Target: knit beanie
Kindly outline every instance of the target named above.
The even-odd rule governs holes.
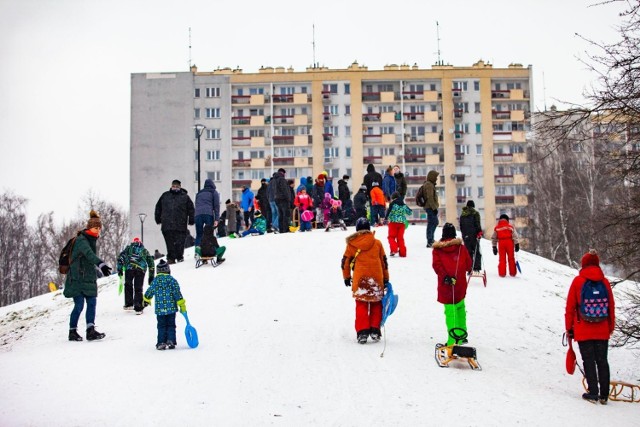
[[[168,263],[163,259],[161,259],[156,268],[157,273],[160,274],[170,274],[170,267]]]
[[[500,215],[499,219],[504,219],[508,221],[509,221],[509,216],[507,214],[504,214]]]
[[[473,200],[468,200],[466,204],[467,207],[475,208],[475,204]]]
[[[370,230],[370,224],[368,220],[366,218],[362,217],[356,221],[356,231],[365,230]]]
[[[456,237],[456,230],[453,224],[449,223],[445,223],[443,227],[442,234],[442,239],[452,239]]]
[[[581,262],[581,264],[583,268],[589,266],[599,266],[600,261],[596,250],[594,249],[590,249],[587,253],[583,255]]]
[[[90,219],[88,220],[87,227],[85,228],[90,229],[95,227],[99,228],[102,228],[102,223],[100,217],[100,216],[96,211],[92,210],[90,212]]]

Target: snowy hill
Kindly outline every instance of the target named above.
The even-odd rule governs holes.
[[[219,240],[227,247],[227,262],[214,269],[206,265],[195,270],[191,251],[184,263],[172,266],[172,272],[180,283],[192,324],[197,328],[201,346],[190,350],[184,339],[184,319],[178,315],[178,349],[170,351],[155,351],[156,320],[151,307],[141,316],[122,311],[123,297],[118,295],[116,276],[100,281],[96,327],[108,336],[100,342],[67,342],[68,318],[73,304],[58,291],[0,309],[1,426],[175,426],[334,425],[338,426],[493,425],[637,425],[639,404],[611,402],[606,407],[583,402],[580,373],[569,377],[564,370],[566,349],[560,344],[564,326],[564,299],[576,271],[522,251],[518,254],[523,273],[515,278],[499,278],[488,239],[481,241],[489,283],[485,289],[480,279],[472,279],[466,300],[470,345],[475,345],[483,371],[472,371],[463,363],[444,370],[434,362],[434,345],[446,339],[443,308],[436,300],[435,275],[431,266],[431,250],[425,248],[425,226],[411,226],[407,231],[408,258],[390,258],[390,278],[401,301],[386,327],[386,351],[381,359],[384,342],[357,345],[354,327],[354,303],[341,278],[340,261],[349,231],[301,233]],[[640,383],[640,365],[636,356],[628,349],[610,349],[611,378]],[[385,226],[375,230],[388,252]],[[84,313],[79,324],[84,329]]]

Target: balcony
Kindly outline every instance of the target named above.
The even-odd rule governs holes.
[[[278,116],[273,116],[274,124],[294,124],[294,115],[280,115]]]
[[[363,164],[382,164],[382,156],[366,156],[364,157],[363,158]]]
[[[363,142],[366,143],[381,143],[382,141],[382,135],[380,134],[363,134]]]
[[[410,163],[425,163],[425,159],[426,155],[424,154],[407,154],[404,156],[405,162]]]
[[[332,93],[331,92],[327,90],[323,90],[321,93],[322,95],[322,99],[323,103],[330,103],[331,101],[331,97]]]
[[[464,132],[460,130],[456,130],[455,132],[454,130],[454,139],[455,141],[459,141],[463,139]]]
[[[365,102],[377,102],[381,101],[380,92],[363,92],[362,95],[362,101]]]
[[[402,96],[404,100],[424,100],[424,91],[402,91]]]
[[[281,94],[277,95],[273,95],[272,97],[273,103],[279,103],[277,104],[284,103],[293,103],[294,95],[292,94]]]
[[[495,175],[494,178],[496,184],[513,184],[514,182],[514,176],[512,175]]]
[[[327,125],[332,123],[332,115],[329,113],[323,113],[323,124],[325,124]]]
[[[455,161],[458,162],[464,162],[464,158],[465,154],[463,153],[455,153]]]
[[[491,93],[491,97],[494,99],[509,99],[511,91],[509,90],[492,90]]]
[[[513,160],[513,154],[511,153],[494,153],[494,162],[497,163],[511,163]]]
[[[497,195],[496,197],[495,195],[495,203],[498,205],[514,204],[514,196]]]
[[[274,145],[293,145],[294,143],[294,136],[292,135],[276,135],[278,136],[273,136],[272,140]]]
[[[463,174],[453,174],[449,177],[457,184],[463,184],[465,181],[465,175]]]
[[[251,144],[251,137],[247,136],[232,136],[232,146],[250,146]]]
[[[405,112],[404,114],[403,112],[404,118],[404,120],[410,122],[424,122],[425,120],[425,113],[423,112]]]
[[[406,176],[405,178],[407,182],[407,184],[421,184],[425,182],[426,180],[426,176]]]
[[[278,158],[273,158],[273,162],[274,166],[293,166],[294,164],[294,158],[292,157],[276,157]]]
[[[231,99],[231,103],[234,104],[250,104],[251,102],[251,95],[232,95]]]
[[[362,116],[363,122],[379,122],[380,120],[380,114],[378,113],[363,113]]]
[[[459,89],[456,88],[452,89],[452,97],[455,99],[460,98],[462,94],[462,89]]]
[[[456,196],[456,200],[457,204],[465,204],[467,200],[467,197],[465,196]]]
[[[328,134],[323,134],[323,143],[329,143],[329,144],[333,142],[333,134],[327,133]]]
[[[251,117],[249,116],[236,116],[231,118],[232,124],[233,125],[249,125],[251,121]]]
[[[232,167],[250,167],[251,165],[251,159],[233,159],[232,162]]]
[[[252,180],[250,179],[233,179],[232,182],[232,186],[235,190],[235,188],[240,188],[243,186],[251,186],[252,182]]]
[[[464,109],[455,109],[453,110],[454,114],[454,120],[459,121],[463,118]]]
[[[492,110],[492,119],[495,120],[510,120],[511,118],[511,112],[509,111],[504,111]]]

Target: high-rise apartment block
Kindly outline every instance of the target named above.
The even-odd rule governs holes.
[[[285,168],[287,178],[315,177],[324,170],[337,181],[344,173],[351,176],[349,183],[352,192],[358,190],[369,163],[383,174],[388,166],[398,165],[408,181],[407,203],[413,208],[416,221],[425,218],[424,210],[415,207],[415,194],[431,169],[439,171],[440,220],[455,223],[467,199],[473,199],[483,219],[485,229],[491,228],[501,213],[509,214],[517,228],[526,236],[528,194],[527,177],[527,139],[532,101],[532,69],[515,63],[500,69],[480,61],[470,67],[439,65],[420,70],[417,66],[391,65],[375,71],[353,62],[347,69],[309,68],[303,72],[282,68],[263,67],[256,73],[246,73],[238,68],[199,72],[195,66],[189,72],[132,74],[131,127],[131,225],[135,232],[139,213],[153,214],[155,204],[162,192],[168,189],[173,179],[179,179],[193,198],[198,189],[198,169],[202,185],[208,177],[215,182],[222,199],[238,200],[242,185],[258,190],[261,178],[269,178],[277,168]],[[165,248],[158,226],[147,223],[145,245],[151,249]],[[195,130],[196,125],[204,125],[199,142]]]

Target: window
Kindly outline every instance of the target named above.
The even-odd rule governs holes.
[[[338,105],[330,105],[329,108],[331,115],[333,115],[335,116],[339,114],[338,109]]]
[[[339,148],[337,147],[328,147],[324,149],[325,162],[332,158],[338,158],[339,156]]]
[[[220,139],[221,137],[220,129],[206,129],[206,139]]]
[[[394,134],[394,127],[392,126],[382,126],[380,129],[380,133],[383,134]],[[424,135],[424,132],[423,133]]]
[[[220,118],[220,108],[206,108],[206,118]]]
[[[210,87],[206,88],[206,97],[210,98],[211,97],[220,97],[220,88],[218,87]]]
[[[207,150],[206,153],[206,157],[205,157],[207,161],[216,160],[220,160],[220,150]]]
[[[281,87],[280,90],[280,94],[283,95],[290,95],[295,93],[295,88],[293,87]]]
[[[253,159],[260,159],[265,157],[265,153],[264,150],[253,150],[255,151],[250,151],[250,158]]]
[[[431,83],[430,86],[430,91],[436,91],[437,89],[437,87],[435,83]]]
[[[484,196],[484,194],[483,187],[478,187],[477,192],[478,190],[478,198],[483,198]]]
[[[264,94],[264,88],[260,87],[258,88],[249,88],[249,94],[251,95]]]
[[[199,119],[200,117],[200,108],[195,108],[194,111],[194,117],[195,119]]]
[[[323,89],[321,90],[325,93],[337,94],[338,92],[338,85],[336,84],[323,84]]]
[[[195,88],[194,91],[194,96],[195,98],[199,98],[200,96],[200,88]]]
[[[344,86],[344,93],[346,94],[350,94],[350,83],[345,83]]]
[[[481,123],[475,123],[475,133],[478,134],[482,133],[481,128]]]
[[[480,102],[475,102],[474,105],[474,112],[477,113],[481,113],[481,109],[480,104],[481,106]]]
[[[482,144],[477,144],[476,147],[476,154],[478,155],[482,155]]]
[[[217,182],[221,181],[221,172],[219,171],[213,171],[211,172],[207,172],[207,178]]]
[[[345,126],[345,136],[350,137],[351,135],[351,126]]]
[[[346,157],[349,158],[351,157],[351,147],[346,147],[345,149],[346,153]]]
[[[346,106],[345,104],[345,115],[350,115],[351,113],[351,107],[348,103]]]
[[[467,86],[467,81],[454,81],[453,84],[453,89],[456,90],[456,89],[458,90],[467,91],[468,85]]]
[[[476,166],[476,176],[479,177],[483,177],[484,173],[484,167],[482,166]]]
[[[474,86],[474,91],[479,91],[480,89],[480,83],[479,81],[475,81],[473,82]]]

